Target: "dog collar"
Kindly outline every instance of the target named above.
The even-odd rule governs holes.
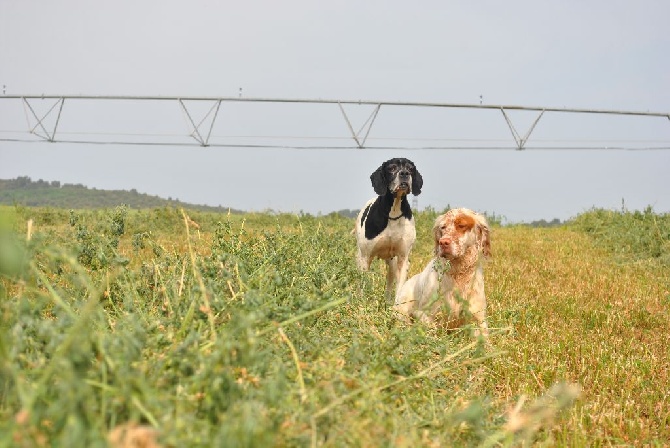
[[[388,219],[391,220],[397,220],[401,218],[402,218],[403,215],[400,215],[396,217],[390,217],[389,215]]]

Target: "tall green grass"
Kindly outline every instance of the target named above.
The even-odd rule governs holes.
[[[670,266],[670,214],[656,214],[650,206],[641,211],[618,211],[602,209],[594,209],[579,215],[570,222],[572,226],[593,236],[598,243],[612,252],[621,260],[655,259],[666,266]]]
[[[492,331],[490,346],[483,345],[466,331],[453,333],[397,322],[384,303],[384,276],[381,262],[369,273],[359,273],[354,264],[353,220],[331,215],[323,217],[284,215],[220,215],[165,209],[138,211],[121,209],[64,212],[45,209],[4,209],[5,222],[0,241],[1,302],[0,339],[0,446],[106,446],[109,431],[129,422],[156,428],[163,446],[502,446],[537,443],[576,445],[623,443],[616,420],[643,411],[625,408],[616,413],[617,394],[598,394],[597,387],[638,394],[638,387],[660,388],[659,369],[667,369],[668,362],[658,359],[662,335],[651,341],[647,354],[630,361],[620,356],[624,344],[608,339],[596,341],[580,365],[564,363],[582,343],[578,334],[633,319],[648,330],[638,333],[644,338],[663,328],[668,304],[659,298],[655,317],[645,308],[656,289],[640,290],[639,305],[623,314],[604,305],[579,309],[579,301],[602,299],[578,296],[575,303],[561,294],[573,297],[590,274],[589,266],[605,263],[607,274],[626,267],[607,263],[607,255],[586,247],[586,258],[574,251],[587,240],[570,229],[494,228],[494,259],[486,268]],[[646,428],[628,431],[631,442],[662,443],[667,434],[663,400],[658,413],[646,416]],[[418,239],[411,272],[418,272],[431,255],[430,227],[435,211],[417,215]],[[575,285],[561,277],[575,273],[562,262],[579,256]],[[633,282],[646,283],[668,271],[655,271],[651,277],[637,270]],[[653,408],[657,404],[649,393],[639,409]],[[640,385],[619,369],[642,375]],[[536,250],[556,257],[538,262]],[[575,327],[572,336],[563,325],[571,318]],[[34,223],[29,237],[25,223]]]

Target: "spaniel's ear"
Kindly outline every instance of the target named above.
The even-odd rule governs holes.
[[[484,256],[489,257],[491,256],[490,239],[490,230],[488,224],[486,220],[482,215],[478,215],[476,228],[479,242],[479,245]]]
[[[387,193],[388,189],[388,184],[386,180],[385,172],[386,172],[385,168],[385,164],[382,164],[376,171],[371,174],[370,179],[375,192],[379,195],[383,195]]]
[[[412,178],[412,192],[415,196],[420,194],[423,184],[423,180],[421,175],[415,166],[413,169]]]
[[[442,236],[442,232],[441,228],[443,220],[444,215],[439,215],[436,219],[433,226],[434,246],[434,253],[436,256],[439,255],[439,241]]]

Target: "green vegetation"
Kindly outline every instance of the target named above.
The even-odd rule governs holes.
[[[573,226],[593,236],[598,243],[613,253],[622,261],[657,259],[666,266],[670,266],[670,214],[657,215],[650,206],[643,211],[627,212],[596,209],[575,218],[572,222]]]
[[[355,270],[352,219],[333,214],[323,217],[259,214],[218,214],[164,207],[139,211],[124,207],[76,211],[0,206],[0,446],[106,446],[109,431],[132,421],[157,430],[161,446],[397,446],[401,447],[550,445],[555,446],[662,446],[670,441],[670,359],[670,271],[667,264],[670,218],[648,210],[640,215],[593,210],[558,228],[494,227],[492,238],[493,257],[485,268],[492,333],[488,346],[471,337],[469,331],[450,332],[396,322],[383,300],[385,278],[379,261],[369,274]],[[437,211],[417,213],[418,240],[412,259],[411,274],[420,271],[432,253],[430,228]]]
[[[0,179],[0,204],[9,205],[18,205],[34,207],[49,207],[69,209],[92,209],[109,208],[124,204],[133,209],[165,207],[180,207],[194,210],[227,213],[228,207],[215,207],[203,205],[188,204],[177,200],[165,199],[155,196],[139,193],[134,189],[129,191],[123,190],[104,190],[90,189],[80,184],[62,184],[58,181],[47,182],[43,180],[33,181],[28,177],[19,177],[15,179],[6,180]],[[231,213],[241,213],[233,209]]]

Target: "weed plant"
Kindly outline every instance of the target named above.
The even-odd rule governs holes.
[[[597,244],[580,221],[561,228],[494,227],[493,258],[485,268],[492,333],[489,344],[473,338],[468,329],[454,332],[397,322],[384,301],[384,273],[379,261],[368,274],[357,271],[354,260],[353,220],[333,215],[321,217],[265,214],[225,215],[170,209],[140,211],[121,209],[65,212],[45,209],[3,208],[0,233],[0,446],[106,446],[109,431],[131,421],[157,429],[162,446],[401,446],[505,446],[539,444],[569,446],[666,444],[670,438],[668,323],[670,303],[668,267],[637,251],[634,264],[621,261]],[[411,274],[419,272],[432,255],[431,225],[436,211],[417,213],[418,239],[412,259]]]

